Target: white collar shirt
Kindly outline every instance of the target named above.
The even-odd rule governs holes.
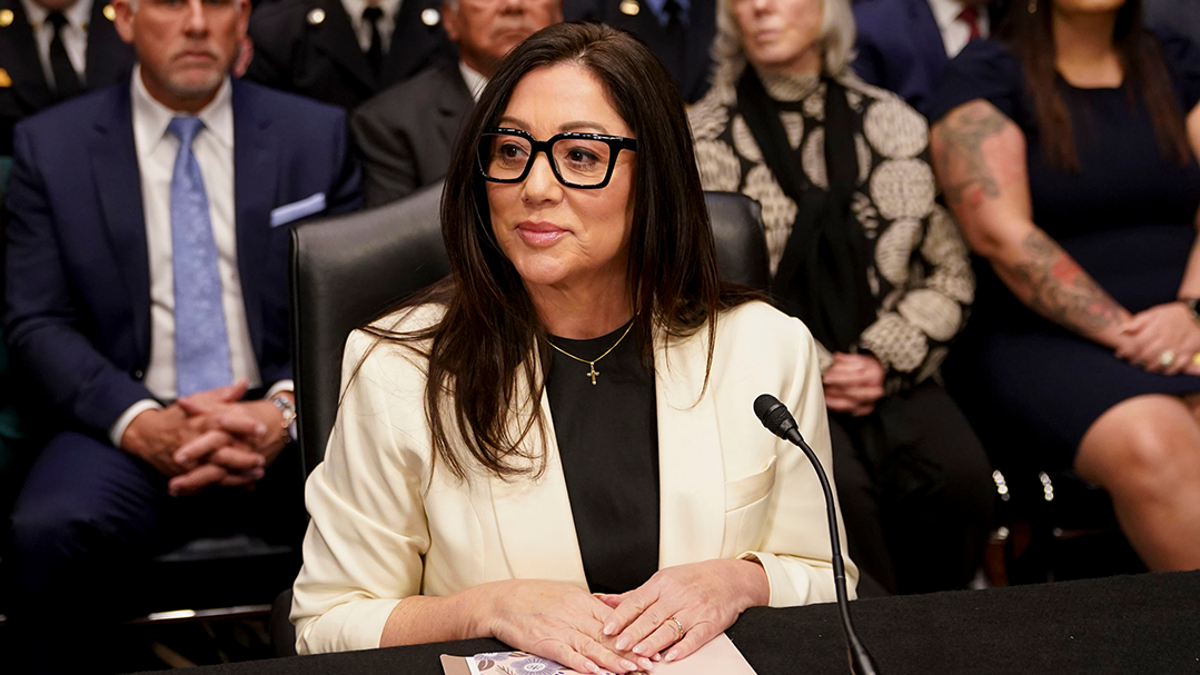
[[[970,29],[967,23],[958,18],[965,6],[957,0],[928,0],[932,12],[939,29],[948,58],[954,58],[967,44],[970,40]],[[978,24],[981,37],[987,37],[990,32],[988,13],[985,5],[980,5],[978,9]]]
[[[474,101],[478,103],[481,93],[488,83],[488,79],[483,75],[469,66],[464,62],[460,60],[459,65],[460,72],[467,87]]]
[[[159,400],[173,400],[177,394],[175,351],[174,288],[170,196],[174,165],[179,149],[179,139],[166,129],[173,118],[180,115],[153,98],[142,81],[140,65],[133,72],[131,88],[134,137],[141,183],[150,277],[151,325],[151,355],[142,384]],[[213,101],[195,115],[205,124],[193,141],[192,148],[203,178],[218,259],[218,272],[222,287],[222,306],[226,324],[233,379],[246,378],[252,389],[262,384],[250,337],[237,261],[235,189],[234,174],[234,121],[230,80],[226,77]],[[138,412],[159,406],[152,401],[140,401],[126,411],[109,432],[117,447],[125,429]]]
[[[79,74],[81,82],[86,81],[87,30],[94,0],[78,0],[75,4],[62,12],[68,23],[63,26],[61,37],[65,49],[74,70]],[[46,8],[32,0],[20,0],[37,43],[39,60],[42,66],[46,82],[55,88],[56,84],[50,64],[50,47],[54,34],[54,26],[46,20],[50,13]]]
[[[363,18],[363,12],[369,5],[376,5],[382,11],[382,15],[377,24],[385,54],[389,50],[392,36],[402,0],[378,0],[378,2],[367,2],[367,0],[342,0],[342,4],[348,16],[362,51],[369,51],[371,40],[371,27]]]

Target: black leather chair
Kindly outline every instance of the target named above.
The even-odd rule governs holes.
[[[340,388],[341,360],[344,342],[351,331],[383,313],[399,301],[449,274],[449,266],[441,236],[439,215],[441,186],[438,182],[402,200],[370,210],[307,224],[293,229],[291,263],[294,376],[298,403],[300,444],[308,472],[321,460],[336,414]],[[757,202],[734,193],[706,193],[722,276],[731,282],[765,290],[769,282],[768,258]]]
[[[449,274],[449,265],[441,236],[439,215],[441,182],[394,203],[369,210],[293,228],[290,271],[292,287],[293,361],[299,417],[300,444],[308,472],[320,462],[336,416],[340,387],[341,364],[344,342],[351,331],[387,311],[399,301]],[[765,291],[769,283],[768,255],[757,202],[735,193],[706,193],[722,277],[729,281]],[[277,598],[272,615],[271,633],[277,656],[294,655],[295,632],[287,618],[292,598],[290,590]]]

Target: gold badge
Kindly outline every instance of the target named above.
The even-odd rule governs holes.
[[[325,20],[326,14],[324,10],[320,8],[313,8],[307,15],[307,20],[309,24],[314,26],[319,25]]]
[[[15,18],[14,12],[8,9],[0,10],[0,28],[11,26]]]
[[[12,86],[12,82],[11,78],[5,69],[0,68],[0,88],[7,88]]]
[[[639,14],[640,10],[640,4],[635,0],[623,0],[619,5],[619,11],[629,16],[635,16]]]
[[[438,10],[431,8],[427,8],[422,11],[420,16],[423,24],[429,27],[436,26],[440,20],[440,14]]]
[[[110,21],[115,21],[115,10],[112,4],[108,4],[103,7],[102,13],[105,18]]]

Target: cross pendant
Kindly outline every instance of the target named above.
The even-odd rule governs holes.
[[[596,378],[600,373],[596,371],[594,365],[594,361],[589,363],[590,368],[589,372],[585,375],[590,377],[592,385],[596,385]]]

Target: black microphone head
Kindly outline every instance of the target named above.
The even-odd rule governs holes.
[[[796,423],[785,405],[772,395],[763,393],[754,400],[754,412],[767,429],[779,437],[785,438],[786,432],[797,427]]]

